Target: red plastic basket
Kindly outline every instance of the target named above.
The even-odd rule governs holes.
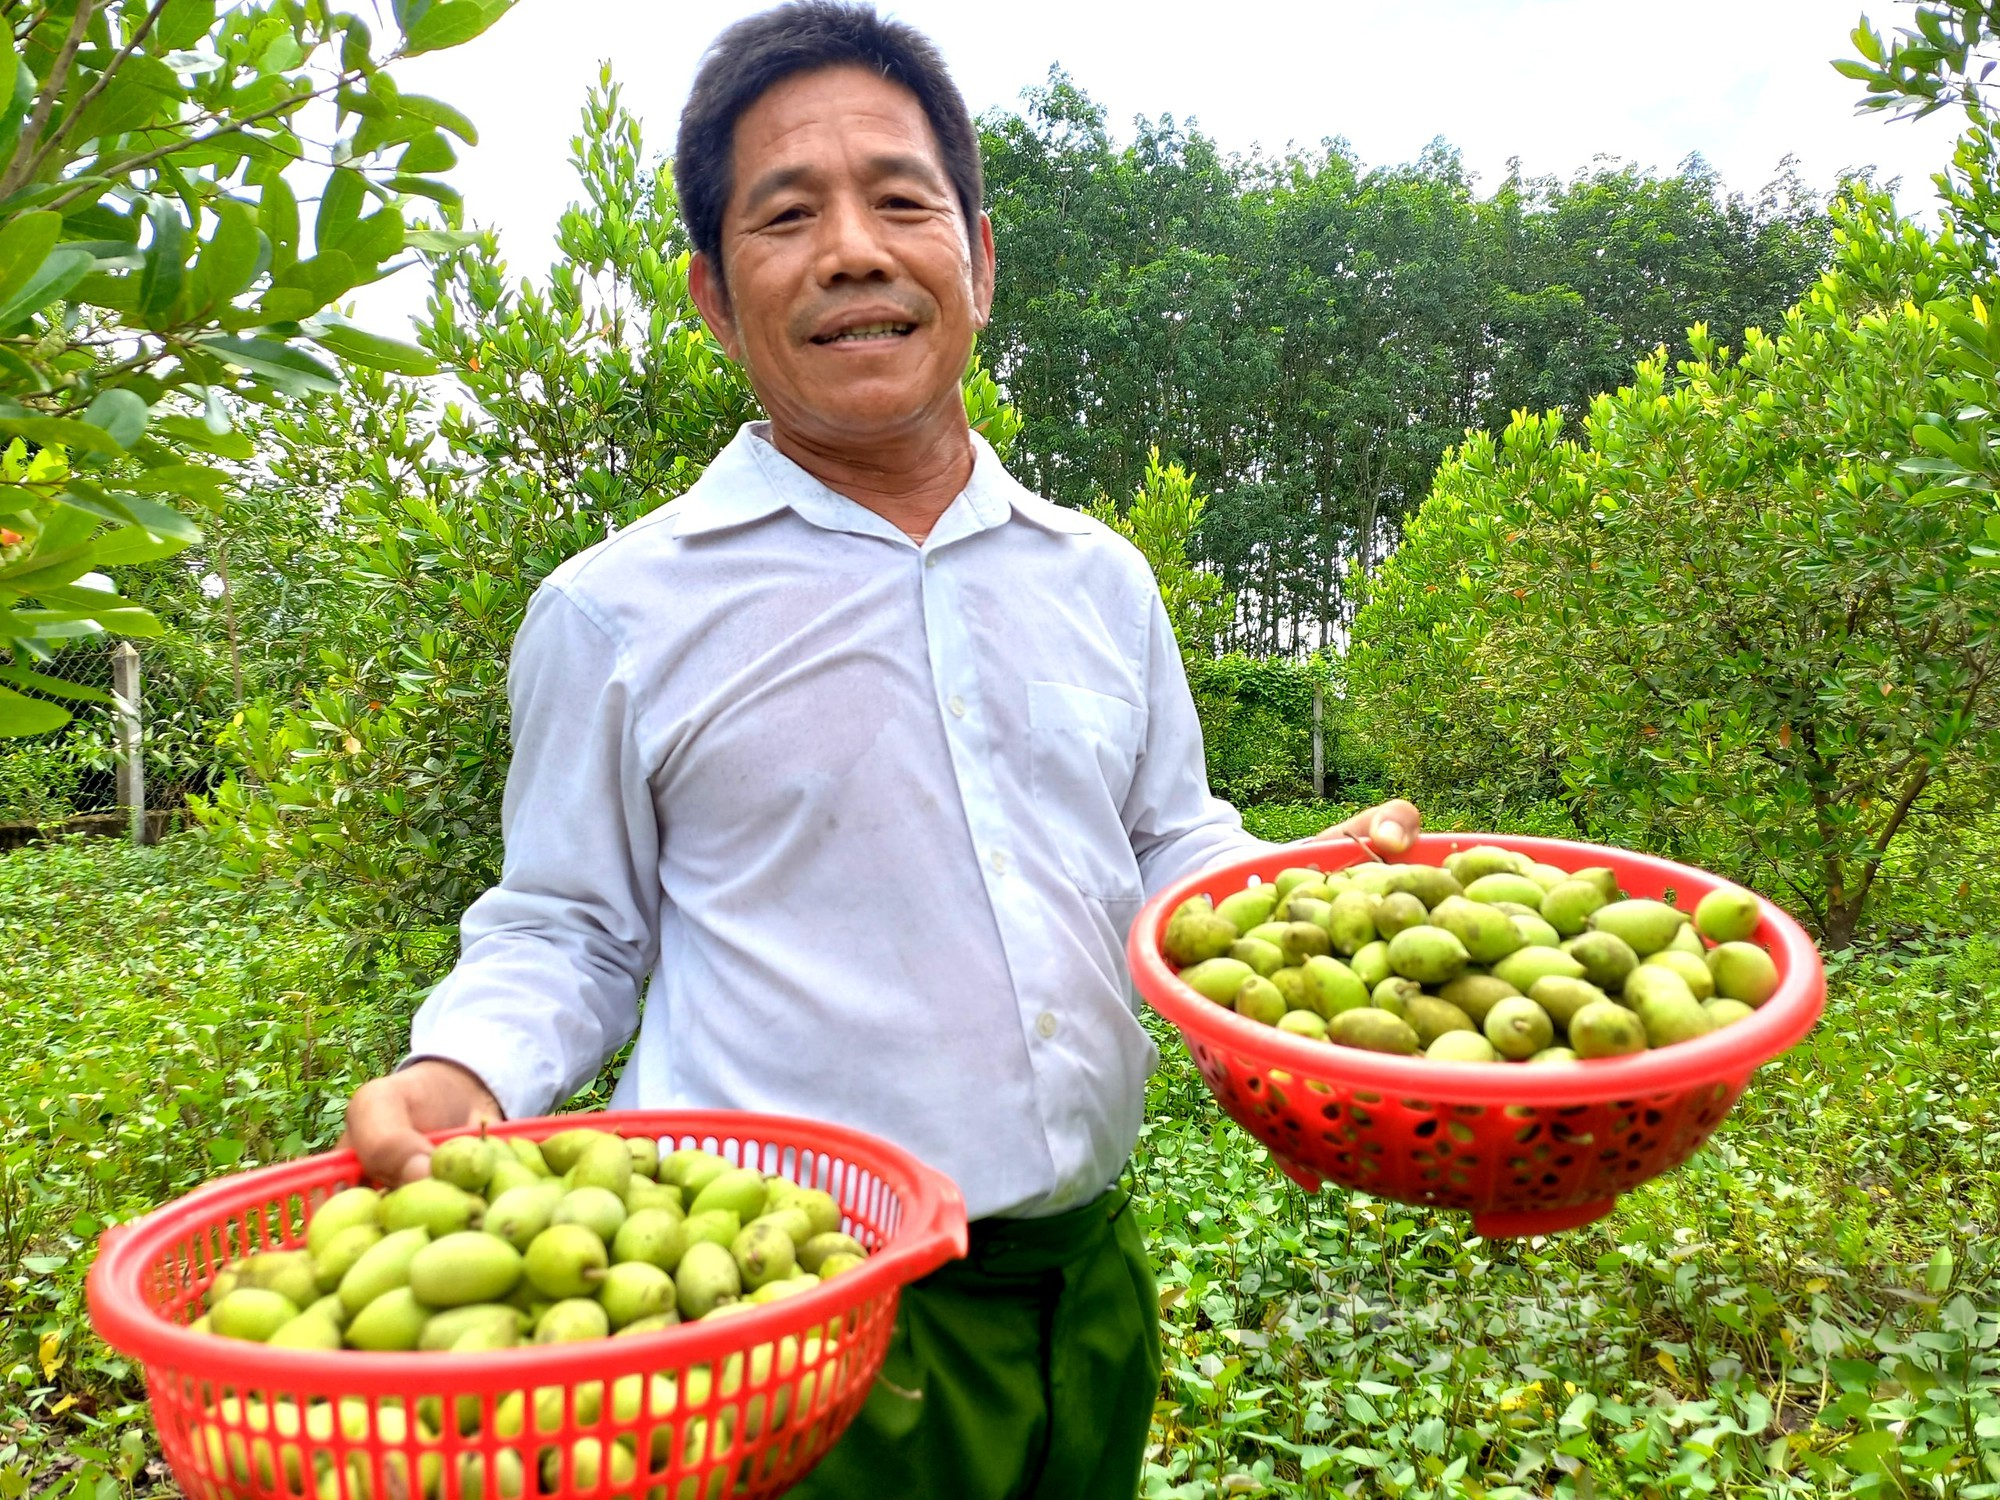
[[[1824,1006],[1824,972],[1814,945],[1796,922],[1766,900],[1754,938],[1769,949],[1780,973],[1779,990],[1746,1020],[1685,1043],[1631,1056],[1536,1067],[1437,1061],[1369,1052],[1293,1036],[1215,1005],[1182,983],[1159,951],[1172,910],[1199,893],[1216,900],[1285,868],[1311,864],[1329,872],[1368,858],[1356,845],[1325,842],[1255,856],[1186,878],[1148,902],[1131,929],[1127,952],[1136,985],[1152,1006],[1177,1027],[1225,1111],[1268,1146],[1286,1173],[1313,1192],[1327,1179],[1394,1201],[1471,1211],[1475,1232],[1490,1238],[1543,1234],[1584,1225],[1612,1211],[1617,1195],[1685,1162],[1713,1132],[1761,1065],[1800,1041]],[[1481,834],[1423,835],[1401,862],[1436,864],[1458,849],[1484,844],[1504,847],[1563,869],[1610,866],[1629,895],[1672,900],[1690,912],[1703,894],[1728,883],[1686,865],[1618,849],[1552,839]]]
[[[267,1248],[295,1248],[318,1204],[361,1179],[355,1155],[344,1150],[235,1175],[106,1234],[88,1280],[89,1309],[101,1337],[142,1364],[166,1459],[191,1497],[301,1496],[319,1500],[513,1500],[520,1495],[629,1497],[633,1500],[719,1500],[780,1495],[814,1465],[858,1411],[884,1357],[901,1287],[967,1252],[964,1203],[951,1180],[881,1140],[833,1125],[757,1114],[671,1111],[566,1116],[505,1123],[491,1133],[541,1138],[582,1124],[661,1142],[663,1151],[694,1146],[834,1194],[847,1230],[872,1251],[867,1261],[817,1288],[746,1312],[644,1335],[471,1354],[319,1352],[273,1348],[187,1332],[205,1287],[225,1260]],[[495,1408],[519,1392],[524,1430],[503,1437]],[[409,1412],[456,1413],[434,1437]],[[635,1462],[602,1461],[622,1439]],[[670,1404],[649,1376],[675,1382]],[[589,1448],[596,1441],[597,1474],[587,1474]],[[646,1392],[633,1411],[616,1398]]]

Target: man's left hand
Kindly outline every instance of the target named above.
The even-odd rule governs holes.
[[[1416,806],[1407,800],[1395,799],[1365,810],[1323,831],[1321,838],[1336,838],[1342,835],[1352,835],[1367,841],[1379,854],[1400,855],[1413,845],[1421,825],[1421,815]]]

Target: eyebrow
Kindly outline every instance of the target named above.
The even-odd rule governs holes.
[[[939,192],[946,189],[933,164],[921,155],[891,153],[870,158],[865,165],[865,174],[871,181],[900,176],[917,178]],[[746,193],[742,212],[753,213],[767,200],[818,175],[815,168],[805,165],[775,168],[757,180]]]

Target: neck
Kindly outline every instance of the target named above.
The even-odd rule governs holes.
[[[772,419],[770,427],[772,446],[827,487],[874,512],[921,544],[956,496],[968,486],[974,468],[975,452],[967,425],[932,430],[910,440],[879,445],[860,453],[819,442]]]

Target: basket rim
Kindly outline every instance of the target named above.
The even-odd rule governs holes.
[[[1179,1030],[1184,1040],[1228,1046],[1267,1069],[1281,1069],[1299,1079],[1453,1104],[1538,1107],[1592,1104],[1670,1094],[1746,1076],[1805,1037],[1824,1010],[1825,972],[1817,950],[1797,921],[1755,892],[1761,916],[1753,937],[1768,943],[1781,968],[1780,988],[1747,1019],[1684,1043],[1618,1058],[1592,1059],[1558,1067],[1506,1067],[1377,1053],[1293,1036],[1220,1007],[1183,984],[1158,949],[1171,912],[1192,895],[1207,894],[1213,899],[1242,888],[1252,876],[1269,881],[1279,870],[1312,862],[1331,872],[1360,863],[1369,856],[1353,841],[1315,840],[1271,848],[1185,876],[1149,899],[1130,929],[1127,951],[1133,981],[1146,1001]],[[1386,863],[1441,864],[1445,855],[1473,844],[1503,847],[1573,870],[1595,862],[1640,869],[1681,894],[1735,884],[1720,877],[1667,859],[1611,846],[1536,836],[1453,832],[1421,834],[1409,850]]]
[[[902,1225],[859,1266],[818,1287],[711,1323],[702,1320],[632,1337],[468,1353],[294,1350],[194,1333],[157,1315],[145,1303],[139,1280],[159,1258],[192,1231],[218,1222],[231,1212],[319,1189],[337,1171],[363,1181],[355,1152],[343,1148],[224,1176],[142,1216],[105,1229],[85,1286],[91,1321],[106,1343],[143,1363],[226,1383],[331,1391],[375,1385],[477,1393],[617,1375],[606,1366],[703,1364],[824,1325],[869,1300],[897,1296],[903,1286],[968,1253],[965,1203],[954,1181],[890,1142],[849,1127],[790,1116],[715,1110],[634,1110],[532,1117],[483,1127],[489,1136],[539,1139],[573,1128],[603,1128],[625,1136],[687,1136],[822,1153],[877,1176],[901,1199]],[[477,1126],[427,1133],[433,1143],[480,1132]]]

